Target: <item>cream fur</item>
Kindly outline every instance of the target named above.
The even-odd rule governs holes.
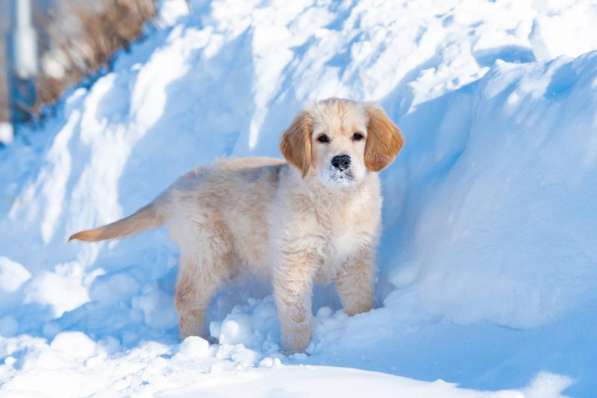
[[[202,167],[184,175],[152,203],[130,217],[107,226],[73,235],[72,239],[97,240],[118,237],[164,223],[180,249],[180,266],[176,290],[176,306],[180,321],[180,331],[183,336],[201,334],[204,327],[203,315],[212,296],[223,283],[240,273],[249,272],[271,280],[282,331],[282,344],[288,352],[303,352],[311,339],[311,305],[312,287],[315,282],[334,282],[346,312],[351,315],[370,310],[373,303],[374,261],[380,226],[382,199],[377,171],[386,166],[394,159],[402,144],[400,133],[378,107],[339,99],[331,99],[315,103],[300,114],[283,136],[280,148],[288,161],[266,158],[251,158],[219,161],[211,167]],[[330,166],[331,159],[338,154],[348,154],[352,161],[348,178]],[[320,143],[317,139],[320,134],[328,134],[330,143]],[[361,132],[365,138],[359,141],[353,140],[353,132]],[[376,162],[375,166],[367,165],[365,151]]]

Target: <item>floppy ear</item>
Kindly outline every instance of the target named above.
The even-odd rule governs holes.
[[[392,122],[381,108],[375,105],[367,105],[366,112],[369,118],[367,129],[367,139],[365,149],[365,164],[368,170],[377,172],[380,171],[392,163],[403,145],[404,141],[399,128]]]
[[[280,144],[280,149],[283,155],[289,163],[301,170],[303,177],[306,176],[311,166],[311,138],[313,126],[313,121],[311,116],[308,112],[304,111],[297,116],[287,130],[283,133]]]

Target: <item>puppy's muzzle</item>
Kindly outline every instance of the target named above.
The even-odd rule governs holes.
[[[340,171],[343,171],[349,168],[351,164],[351,158],[349,155],[343,154],[345,155],[338,155],[333,157],[331,161],[332,166]]]

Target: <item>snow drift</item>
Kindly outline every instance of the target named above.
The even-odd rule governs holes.
[[[597,117],[597,70],[596,7],[594,2],[478,2],[474,1],[361,2],[191,2],[191,9],[175,0],[164,2],[156,26],[147,32],[147,38],[118,56],[113,69],[90,87],[74,89],[41,128],[22,133],[8,150],[0,151],[0,336],[2,392],[42,391],[48,395],[151,394],[166,390],[165,396],[182,396],[204,389],[209,377],[194,382],[194,373],[224,372],[226,380],[255,377],[247,368],[303,364],[353,367],[428,380],[442,379],[478,390],[518,389],[525,396],[589,395],[595,388],[594,341],[597,322]],[[210,330],[218,345],[199,339],[178,343],[172,295],[178,255],[161,230],[120,242],[85,245],[64,243],[72,231],[112,221],[141,207],[184,171],[222,156],[277,155],[278,136],[304,102],[331,95],[379,101],[402,128],[407,142],[396,163],[384,173],[384,234],[379,253],[378,309],[353,318],[344,316],[329,289],[319,289],[316,299],[317,326],[308,356],[283,357],[278,350],[279,331],[268,289],[253,280],[223,291],[212,305]],[[65,372],[76,382],[68,392],[48,388],[57,372]],[[447,385],[438,390],[447,396],[466,393]],[[220,389],[234,395],[236,386]],[[396,379],[396,389],[409,387]],[[297,377],[312,378],[298,369]]]

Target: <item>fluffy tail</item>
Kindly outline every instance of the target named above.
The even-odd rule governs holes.
[[[140,209],[132,215],[107,225],[92,229],[78,232],[69,237],[69,241],[75,240],[86,241],[98,241],[125,237],[142,231],[150,228],[154,228],[160,226],[164,223],[161,217],[156,212],[154,204],[152,203]]]

